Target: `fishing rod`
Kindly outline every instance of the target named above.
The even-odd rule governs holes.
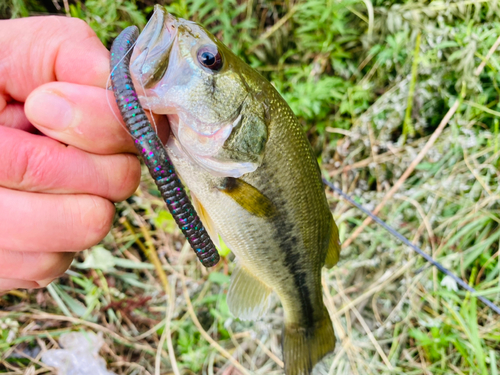
[[[332,183],[323,178],[323,183],[325,184],[344,199],[370,217],[392,235],[402,242],[404,244],[412,249],[443,273],[450,277],[459,285],[464,289],[476,295],[477,292],[474,288],[470,286],[460,278],[446,268],[440,263],[435,260],[416,245],[412,243],[404,236],[390,226],[384,221],[360,204],[356,202],[339,188]],[[488,299],[482,296],[474,296],[498,314],[500,315],[500,308]]]

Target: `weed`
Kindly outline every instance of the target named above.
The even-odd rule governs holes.
[[[491,54],[479,75],[475,72],[500,34],[500,3],[496,0],[459,1],[331,0],[180,0],[163,2],[172,13],[203,23],[238,54],[273,83],[295,111],[321,161],[323,174],[330,177],[355,199],[373,209],[419,153],[457,98],[460,106],[433,147],[380,213],[390,224],[498,305],[500,298],[500,188],[499,183],[500,51]],[[102,330],[110,350],[104,353],[111,369],[120,374],[153,373],[160,338],[169,320],[175,360],[181,373],[237,373],[218,348],[209,345],[191,319],[184,295],[184,286],[203,329],[246,368],[257,374],[280,373],[282,310],[276,302],[268,315],[258,322],[241,322],[230,316],[225,300],[229,276],[234,268],[230,252],[212,272],[202,269],[186,246],[145,171],[142,186],[132,198],[117,205],[119,219],[103,243],[79,255],[70,271],[47,289],[29,293],[14,291],[0,298],[0,369],[20,374],[31,366],[38,369],[37,361],[21,360],[12,353],[29,353],[41,343],[50,349],[54,338],[71,329]],[[372,223],[342,252],[340,265],[324,273],[325,300],[333,319],[339,344],[333,356],[326,361],[327,374],[498,374],[500,351],[500,327],[499,318],[384,232]],[[17,17],[47,13],[69,14],[87,21],[106,45],[128,24],[144,25],[154,1],[71,0],[63,1],[0,0],[0,16]],[[165,313],[166,297],[141,249],[146,247],[143,229],[150,235],[176,294],[174,310],[169,319]],[[343,240],[348,238],[365,217],[328,191],[328,197]],[[168,355],[162,355],[159,365],[165,374],[174,369]]]

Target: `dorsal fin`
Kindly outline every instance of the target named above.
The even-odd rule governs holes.
[[[332,221],[330,237],[328,249],[325,261],[325,265],[327,268],[331,268],[338,262],[340,254],[341,248],[339,237],[339,233],[338,228],[335,222],[332,217]]]

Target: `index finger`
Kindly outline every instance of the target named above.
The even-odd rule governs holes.
[[[109,72],[109,53],[89,26],[83,21],[79,19],[56,16],[34,17],[20,19],[0,21],[0,44],[3,48],[0,52],[0,92],[19,102],[24,102],[30,92],[42,84],[54,81],[62,81],[105,88]]]

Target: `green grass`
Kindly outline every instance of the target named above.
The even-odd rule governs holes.
[[[474,73],[500,34],[500,4],[496,1],[440,1],[348,0],[270,1],[195,0],[166,2],[170,12],[204,23],[238,54],[270,80],[283,95],[301,121],[322,166],[323,173],[371,209],[377,205],[418,154],[454,102],[463,94],[458,110],[421,163],[379,215],[488,298],[500,304],[500,188],[499,184],[500,50],[490,57],[480,75]],[[39,346],[52,347],[60,334],[72,330],[102,331],[109,349],[102,351],[110,369],[119,374],[153,374],[159,342],[167,323],[170,328],[174,355],[180,374],[228,374],[233,365],[200,334],[189,313],[185,297],[187,291],[202,328],[248,370],[257,374],[280,374],[282,310],[277,301],[268,315],[259,322],[240,322],[228,312],[225,295],[233,266],[230,254],[210,273],[195,261],[144,170],[144,181],[135,196],[118,205],[117,223],[101,244],[78,256],[70,272],[45,291],[16,292],[0,297],[0,371],[19,375],[26,371],[48,372],[36,362],[17,353]],[[339,344],[325,365],[324,374],[497,374],[500,367],[500,318],[463,290],[455,290],[439,273],[373,223],[343,251],[339,265],[324,274],[325,300],[333,319]],[[89,22],[106,46],[128,24],[144,25],[154,1],[69,0],[68,12]],[[0,14],[16,17],[49,12],[66,13],[61,0],[58,11],[50,1],[0,0]],[[343,240],[347,239],[365,218],[359,211],[327,192]],[[176,296],[175,308],[166,320],[166,298],[153,266],[146,260],[140,248],[150,245],[157,249]],[[159,374],[174,373],[167,342],[163,343]],[[148,245],[143,233],[152,237]]]

